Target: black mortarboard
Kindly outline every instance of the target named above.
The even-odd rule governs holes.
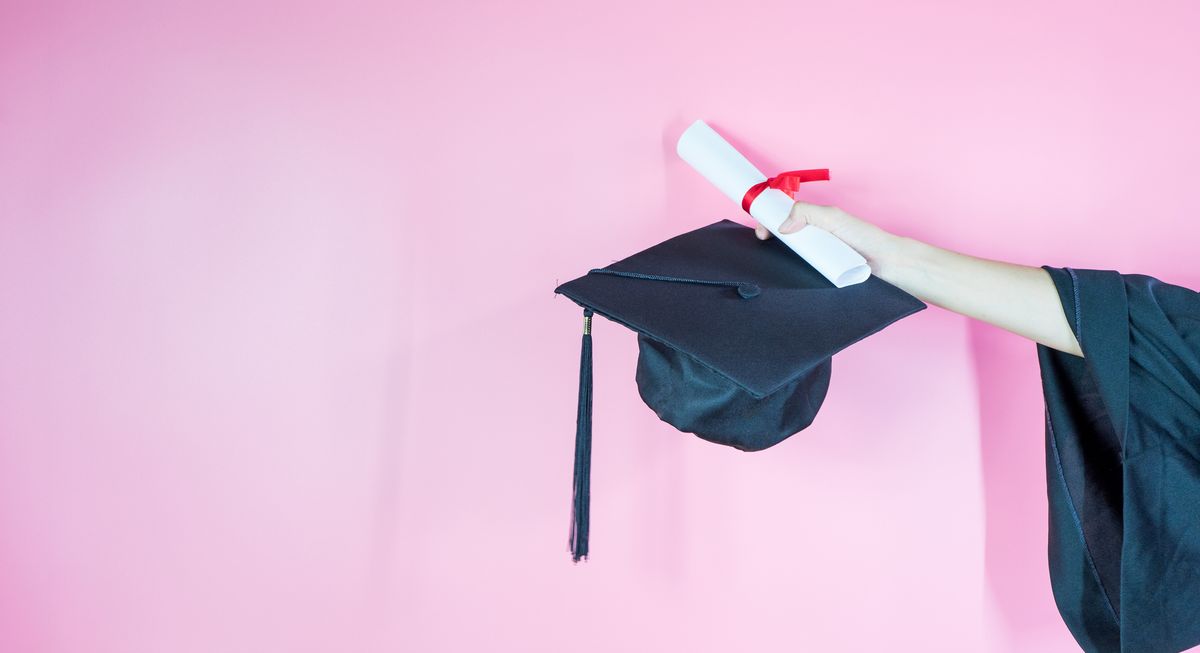
[[[759,241],[751,229],[726,219],[676,237],[559,286],[555,292],[567,296],[585,309],[575,453],[573,513],[570,544],[575,561],[588,556],[592,389],[591,315],[595,312],[638,333],[639,354],[635,378],[640,396],[664,422],[710,441],[748,451],[764,450],[808,426],[816,415],[829,385],[833,354],[926,306],[920,300],[874,276],[859,284],[838,289],[778,239]]]

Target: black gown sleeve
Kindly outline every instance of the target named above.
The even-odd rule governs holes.
[[[1046,407],[1046,464],[1050,521],[1048,549],[1051,579],[1057,608],[1084,651],[1179,651],[1200,643],[1200,293],[1143,275],[1046,266],[1083,352],[1084,358],[1037,346]]]

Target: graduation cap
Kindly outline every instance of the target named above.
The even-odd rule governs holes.
[[[665,423],[709,441],[750,452],[769,448],[810,425],[829,388],[832,355],[900,319],[926,307],[920,300],[876,277],[839,289],[779,240],[759,241],[752,229],[726,219],[683,234],[563,284],[554,290],[582,306],[584,316],[573,483],[574,489],[570,546],[575,562],[588,555],[592,393],[591,319],[595,313],[637,332],[639,351],[635,379],[641,398]]]

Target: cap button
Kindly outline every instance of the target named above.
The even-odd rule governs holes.
[[[744,299],[748,299],[756,297],[761,293],[761,289],[756,284],[750,283],[739,283],[737,287],[738,294]]]

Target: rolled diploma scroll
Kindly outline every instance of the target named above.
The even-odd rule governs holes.
[[[838,288],[861,283],[870,277],[870,269],[865,259],[854,250],[829,232],[811,225],[791,234],[780,234],[779,228],[790,213],[794,201],[786,192],[768,187],[751,204],[749,212],[760,223]],[[740,206],[745,193],[754,185],[767,180],[766,176],[724,139],[703,121],[697,120],[680,137],[677,146],[678,155],[736,204]]]

